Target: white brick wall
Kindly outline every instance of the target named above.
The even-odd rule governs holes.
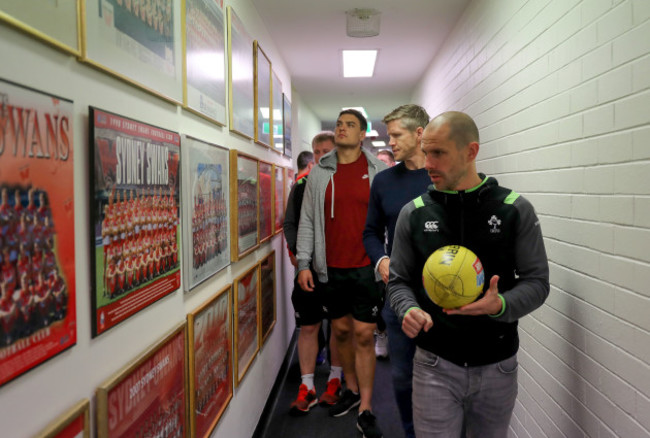
[[[475,0],[470,6],[414,93],[412,101],[422,103],[432,116],[448,109],[465,111],[476,119],[481,135],[478,169],[497,177],[502,184],[523,193],[534,204],[541,221],[550,263],[552,291],[545,305],[519,322],[521,336],[519,394],[510,430],[510,437],[650,437],[650,0]]]

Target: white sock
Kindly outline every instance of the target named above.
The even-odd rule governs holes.
[[[308,389],[310,391],[314,389],[314,374],[312,373],[310,374],[306,374],[301,376],[302,382],[302,384],[306,385]]]
[[[334,378],[338,378],[340,381],[342,374],[342,367],[332,366],[331,365],[330,371],[329,378],[328,376],[328,381],[333,379]]]

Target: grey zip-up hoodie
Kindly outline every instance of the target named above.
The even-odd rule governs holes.
[[[306,187],[302,205],[297,240],[297,258],[299,271],[310,269],[310,262],[320,282],[324,283],[328,282],[327,271],[327,265],[325,245],[324,216],[324,206],[326,190],[331,181],[332,187],[332,218],[335,214],[333,202],[337,189],[334,185],[333,177],[337,169],[337,162],[336,148],[322,157],[319,162],[310,172]],[[362,148],[361,150],[368,160],[368,184],[370,185],[378,172],[387,168],[384,163]]]

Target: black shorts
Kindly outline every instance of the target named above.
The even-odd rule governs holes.
[[[314,325],[329,317],[324,307],[322,293],[322,288],[323,284],[318,282],[316,274],[312,270],[312,276],[314,280],[315,287],[313,292],[304,291],[297,282],[297,276],[294,280],[294,287],[291,298],[294,309],[294,314],[297,327],[298,326]]]
[[[362,268],[328,268],[328,283],[322,285],[322,293],[324,300],[324,304],[331,319],[336,319],[350,314],[358,321],[370,323],[376,323],[384,301],[383,293],[377,287],[373,267],[370,265]]]

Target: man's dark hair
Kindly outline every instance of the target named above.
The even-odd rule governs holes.
[[[349,108],[342,110],[339,114],[339,118],[344,114],[350,114],[356,117],[359,121],[361,130],[364,132],[367,130],[367,126],[368,126],[366,118],[364,117],[362,113],[354,109]]]
[[[297,160],[297,164],[299,171],[305,169],[310,163],[314,161],[314,157],[312,152],[308,151],[303,151],[298,155]]]

